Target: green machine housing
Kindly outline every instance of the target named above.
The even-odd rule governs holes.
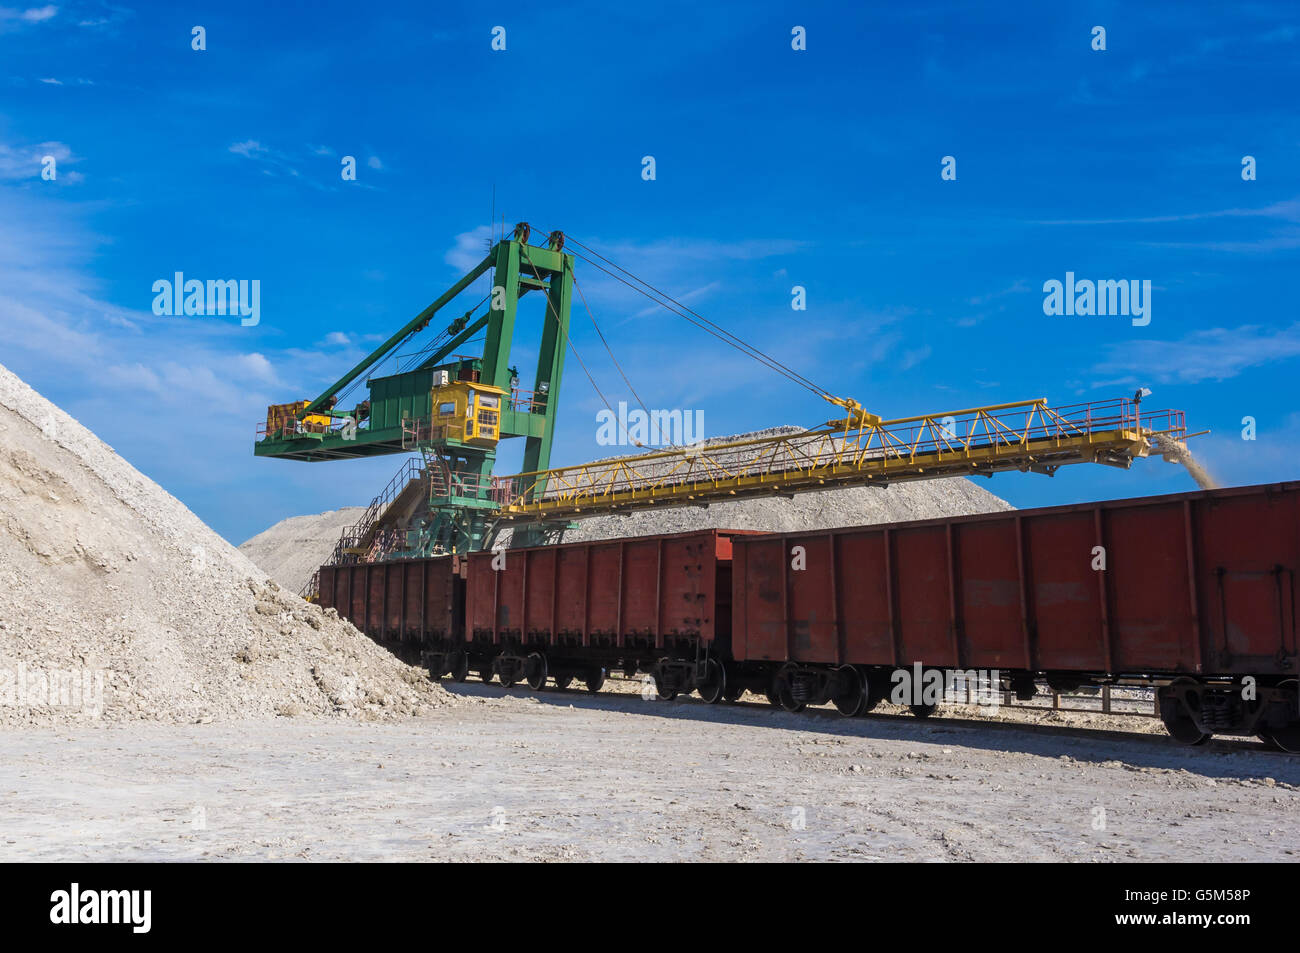
[[[496,509],[516,490],[493,479],[498,442],[510,438],[524,439],[522,472],[548,469],[568,335],[573,281],[573,257],[563,252],[563,234],[552,232],[545,248],[528,244],[529,226],[520,223],[511,238],[497,242],[478,265],[312,402],[272,406],[254,448],[255,455],[312,462],[396,454],[417,454],[372,505],[341,548],[354,556],[416,557],[479,550],[490,537]],[[410,356],[419,362],[398,373],[365,379],[370,397],[349,410],[338,407],[338,395],[430,325],[437,313],[490,269],[494,273],[486,313],[478,315],[476,306],[452,321],[427,348]],[[531,390],[521,389],[520,372],[510,361],[519,299],[538,291],[546,298],[535,378]],[[483,334],[482,356],[467,356],[456,351]],[[538,485],[528,491],[535,496],[545,490]]]

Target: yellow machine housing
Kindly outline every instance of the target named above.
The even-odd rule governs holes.
[[[499,442],[502,404],[506,391],[490,385],[468,381],[455,381],[432,388],[431,401],[433,428],[445,439],[476,447],[493,447]]]
[[[290,403],[269,406],[267,413],[267,434],[274,433],[286,428],[294,430],[294,421],[299,413],[309,405],[310,401],[305,399]],[[301,419],[302,431],[312,433],[328,433],[332,418],[327,415],[311,414]]]

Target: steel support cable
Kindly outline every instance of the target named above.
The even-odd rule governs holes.
[[[580,253],[570,250],[572,254],[594,268],[617,280],[694,325],[711,334],[750,357],[806,388],[824,399],[833,400],[833,395],[774,358],[699,314],[582,243],[566,235],[566,241],[583,248],[632,280],[631,282],[598,264]]]
[[[588,246],[566,234],[566,240],[589,253],[636,283],[632,284],[583,256],[583,260],[609,275],[614,277],[682,317],[689,322],[705,330],[756,360],[822,397],[833,396],[826,390],[791,368],[691,309],[684,304],[618,265]],[[666,301],[682,310],[678,311],[668,305]]]
[[[449,326],[444,328],[431,341],[418,351],[410,352],[398,356],[400,365],[400,359],[422,355],[437,349],[445,340],[449,340],[453,335]],[[475,311],[491,298],[490,292],[468,309],[464,316],[466,327],[471,322]],[[418,331],[411,334],[412,338]]]
[[[737,343],[739,339],[731,340],[724,334],[716,332],[693,318],[684,310],[679,310],[677,305],[660,300],[645,290],[619,276],[577,252],[571,252],[575,257],[620,282],[691,324],[709,333],[767,367],[824,399],[828,399],[829,393],[806,380],[756,349],[749,349],[743,342]]]
[[[604,405],[618,423],[618,416],[597,384],[594,377],[582,359],[567,330],[561,322],[548,293],[546,297],[548,310],[556,321],[557,327],[563,335],[566,343],[578,361],[589,381]],[[540,273],[528,254],[526,250],[526,245],[521,242],[520,247],[524,259],[532,270],[537,281],[541,282]],[[622,428],[626,437],[631,438],[627,433],[626,428]],[[636,446],[642,446],[638,442],[632,441]]]
[[[423,327],[418,329],[396,344],[384,355],[372,363],[367,374],[359,377],[336,396],[340,404],[361,385],[373,377],[375,370],[381,367],[390,360],[396,360],[398,374],[410,367],[410,362],[403,368],[403,361],[409,358],[415,358],[433,351],[450,339],[449,329],[445,327],[420,350],[398,354],[398,349],[422,331]],[[472,306],[466,316],[471,316],[491,295],[488,295]]]
[[[620,364],[598,324],[575,275],[574,280],[574,286],[578,291],[579,295],[593,325],[613,364],[636,401],[646,415],[648,421],[653,419],[649,408],[641,398]],[[679,449],[675,443],[669,441],[668,446],[675,449]]]
[[[397,354],[399,372],[408,369],[413,366],[414,360],[437,349],[450,338],[445,328],[423,347],[415,351]],[[405,360],[405,367],[402,366]]]
[[[359,377],[355,380],[336,396],[337,401],[340,405],[363,384],[367,383],[384,364],[391,360],[396,360],[398,373],[403,371],[402,361],[409,357],[415,357],[432,349],[440,343],[444,330],[428,346],[420,351],[403,354],[396,353],[396,347],[386,355],[372,364],[367,374]]]

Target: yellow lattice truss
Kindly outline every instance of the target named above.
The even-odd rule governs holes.
[[[502,518],[509,521],[582,517],[617,511],[704,503],[822,489],[1017,470],[1052,474],[1061,465],[1092,462],[1127,468],[1134,458],[1148,455],[1156,434],[1180,444],[1187,436],[1182,411],[1143,412],[1128,399],[1051,409],[1045,399],[1027,401],[884,421],[863,412],[812,429],[725,443],[701,444],[504,478],[498,486]]]

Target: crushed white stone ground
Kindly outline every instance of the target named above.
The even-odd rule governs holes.
[[[309,604],[279,586],[169,494],[130,465],[93,434],[0,365],[0,726],[106,721],[204,722],[281,715],[341,715],[378,720],[404,717],[453,703],[452,697],[415,668],[404,665],[333,613]]]

